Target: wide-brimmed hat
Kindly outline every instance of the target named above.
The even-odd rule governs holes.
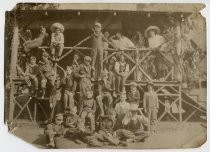
[[[149,85],[153,87],[154,87],[154,83],[151,81],[149,81],[146,86],[148,87]]]
[[[52,24],[50,28],[52,32],[55,32],[56,29],[60,29],[62,33],[63,31],[64,33],[64,26],[60,23],[56,23]]]
[[[148,37],[148,32],[152,30],[156,31],[157,34],[161,33],[160,32],[160,28],[156,26],[149,26],[145,31],[144,33],[145,37]]]
[[[137,87],[137,83],[133,82],[132,82],[128,85],[131,86]]]

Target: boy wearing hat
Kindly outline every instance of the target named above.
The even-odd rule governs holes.
[[[96,98],[97,102],[98,102],[102,117],[105,113],[104,112],[103,99],[107,99],[106,110],[106,114],[109,115],[110,113],[111,106],[113,101],[113,99],[111,95],[112,91],[113,91],[111,87],[111,83],[112,82],[108,81],[108,73],[105,71],[103,71],[101,77],[102,75],[102,79],[99,84],[99,94]]]
[[[137,104],[135,105],[139,106],[140,100],[140,94],[137,88],[137,84],[135,82],[131,82],[130,85],[130,92],[128,94],[128,102],[131,104]]]
[[[82,102],[81,109],[79,113],[80,113],[81,121],[82,126],[85,126],[86,119],[87,117],[90,121],[91,125],[91,129],[94,133],[95,129],[95,118],[96,106],[96,102],[93,98],[93,92],[92,90],[88,90],[87,88],[86,93],[87,91],[87,95],[86,100],[85,98]]]
[[[51,42],[50,47],[51,53],[53,57],[54,60],[56,55],[58,57],[57,59],[61,57],[63,51],[64,45],[64,34],[63,36],[64,29],[63,25],[59,23],[54,23],[53,25],[52,23],[51,30],[52,31],[51,38]],[[55,51],[58,50],[58,53]]]
[[[143,99],[143,106],[144,110],[147,115],[150,122],[150,128],[149,128],[152,134],[153,133],[154,133],[156,129],[157,123],[157,115],[159,107],[159,104],[158,97],[155,91],[154,90],[154,84],[152,82],[148,82],[147,87],[148,91],[146,92],[145,93]]]
[[[103,52],[104,54],[103,49],[104,49],[103,46],[104,35],[103,34],[101,31],[101,23],[97,22],[95,22],[92,36],[92,53],[91,51],[92,55],[92,68],[94,71],[93,75],[94,79],[98,80],[99,79],[101,78],[101,73],[103,69]],[[98,63],[95,62],[98,61]]]
[[[61,114],[56,114],[55,119],[55,121],[54,122],[47,125],[47,128],[46,126],[44,133],[45,131],[45,134],[47,137],[49,141],[49,143],[47,145],[48,147],[55,148],[55,143],[54,138],[57,137],[63,137],[65,133],[65,129],[63,125],[63,115]]]
[[[64,108],[67,109],[65,108],[70,108],[71,111],[74,106],[74,95],[76,90],[77,84],[77,83],[74,78],[75,77],[73,72],[73,68],[71,66],[67,66],[66,71],[66,76],[63,82],[64,86]]]
[[[39,73],[39,67],[36,63],[36,57],[32,56],[30,58],[30,63],[26,65],[26,70],[25,74],[26,72],[26,77],[28,77],[34,84],[34,93],[35,97],[37,95],[38,87],[38,81],[37,77]]]
[[[48,81],[52,88],[54,85],[55,79],[55,75],[54,70],[53,63],[48,59],[49,55],[47,52],[43,52],[42,57],[42,62],[39,62],[43,65],[40,66],[40,71],[42,79],[41,82],[42,93],[42,97],[43,99],[45,95],[46,85]]]

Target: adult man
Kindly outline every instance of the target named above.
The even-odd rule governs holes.
[[[115,34],[117,35],[112,36],[110,39],[114,46],[119,49],[122,50],[128,49],[131,48],[135,48],[135,46],[132,41],[125,36],[122,35],[121,31],[119,31]]]
[[[147,86],[148,92],[147,91],[144,95],[143,102],[143,106],[144,110],[148,117],[150,122],[150,129],[151,133],[154,133],[156,129],[157,121],[157,115],[159,107],[159,103],[157,94],[154,91],[154,84],[152,82],[148,82]]]

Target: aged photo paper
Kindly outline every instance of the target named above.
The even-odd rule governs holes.
[[[205,8],[205,4],[157,3],[137,3],[133,4],[97,3],[81,4],[65,3],[18,3],[12,10],[5,12],[5,46],[4,67],[5,73],[4,77],[5,87],[5,124],[9,127],[9,132],[38,148],[67,149],[83,148],[142,149],[173,148],[194,148],[202,146],[207,141],[207,71],[206,24],[205,17],[201,15],[201,10]]]

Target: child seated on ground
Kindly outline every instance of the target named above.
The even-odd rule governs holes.
[[[86,99],[85,99],[82,101],[81,110],[80,114],[81,112],[80,118],[81,116],[81,122],[82,126],[85,126],[86,118],[89,118],[90,120],[91,125],[91,129],[94,133],[95,129],[95,118],[94,114],[95,116],[96,106],[96,102],[93,98],[93,91],[91,90],[87,90],[87,94]]]
[[[50,48],[53,60],[56,60],[54,59],[58,60],[61,56],[63,51],[64,45],[64,34],[63,36],[64,29],[63,25],[59,23],[54,23],[53,25],[52,23],[51,30],[52,31],[51,38],[51,43]]]
[[[65,130],[63,124],[63,115],[61,114],[56,114],[55,118],[55,122],[48,124],[44,132],[45,132],[45,136],[46,134],[48,141],[49,139],[49,143],[47,145],[48,147],[55,148],[55,143],[54,138],[57,137],[63,137],[65,133]]]

